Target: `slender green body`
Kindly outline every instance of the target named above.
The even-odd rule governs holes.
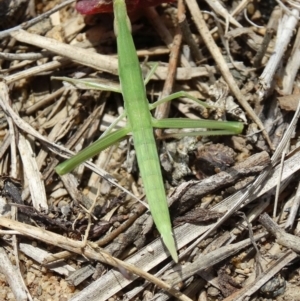
[[[114,0],[115,28],[115,33],[117,37],[119,70],[119,74],[121,89],[114,89],[115,92],[121,92],[123,96],[125,104],[125,110],[127,114],[127,123],[126,127],[106,135],[78,153],[78,154],[58,165],[55,169],[58,174],[62,175],[72,171],[75,167],[94,156],[104,149],[122,139],[131,131],[132,133],[139,167],[151,213],[155,224],[162,238],[174,261],[178,261],[174,238],[173,238],[170,218],[160,165],[153,131],[153,127],[160,128],[201,128],[218,129],[212,131],[198,132],[194,134],[205,136],[210,135],[229,135],[242,133],[243,128],[243,124],[239,122],[230,122],[207,120],[192,120],[181,118],[157,120],[152,117],[149,110],[164,102],[180,97],[188,97],[204,107],[208,105],[183,92],[185,91],[178,92],[158,101],[149,107],[146,95],[145,85],[143,79],[131,32],[131,26],[127,14],[125,0]],[[79,80],[59,77],[55,78],[76,84],[79,84],[79,88],[88,89],[92,88],[102,90],[111,90],[110,87],[85,80]]]
[[[131,129],[139,167],[147,199],[154,222],[163,240],[173,259],[177,262],[178,260],[174,239],[172,234],[172,230],[168,207],[156,145],[153,130],[150,111],[142,75],[131,32],[130,22],[127,15],[126,8],[124,0],[114,0],[115,32],[117,39],[119,69],[119,73],[121,88],[128,120],[128,125]]]

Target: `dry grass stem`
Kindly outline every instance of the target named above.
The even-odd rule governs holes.
[[[4,218],[5,217],[0,217],[0,222],[1,226],[11,229],[16,230],[25,235],[45,242],[49,244],[53,244],[70,251],[87,257],[91,259],[97,260],[113,266],[119,269],[123,268],[129,272],[140,276],[166,290],[176,298],[183,301],[190,301],[192,300],[166,283],[153,276],[138,268],[137,268],[129,263],[126,263],[113,257],[107,253],[98,248],[94,251],[91,246],[86,246],[81,242],[74,241],[65,237],[31,226]]]
[[[0,272],[5,275],[6,279],[6,280],[9,284],[14,294],[15,298],[16,301],[24,301],[28,300],[27,297],[27,290],[26,286],[24,286],[23,280],[19,271],[16,271],[15,266],[13,266],[5,251],[3,247],[1,247],[0,250]]]

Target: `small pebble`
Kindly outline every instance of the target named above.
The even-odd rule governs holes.
[[[29,286],[32,284],[36,276],[35,274],[31,272],[27,272],[26,279],[26,284]]]
[[[234,281],[239,284],[241,284],[245,281],[245,277],[243,275],[239,275],[235,277],[234,276]]]
[[[117,228],[120,226],[120,222],[116,221],[118,222],[113,223],[113,225],[116,229]]]
[[[271,245],[272,244],[268,243],[264,245],[264,247],[266,250],[270,250],[271,246]]]
[[[232,233],[233,235],[237,235],[241,232],[237,229],[233,229]]]
[[[28,268],[32,266],[33,265],[33,261],[29,259],[30,260],[27,260],[25,264],[26,268]]]
[[[211,296],[218,296],[219,294],[219,290],[214,287],[209,287],[207,290],[207,294]]]
[[[69,205],[65,206],[63,206],[61,207],[61,211],[64,216],[68,216],[70,214],[71,210]]]
[[[265,284],[261,287],[260,291],[267,297],[275,298],[276,297],[284,293],[284,292],[286,288],[286,282],[284,278],[281,275],[277,274],[272,278]]]

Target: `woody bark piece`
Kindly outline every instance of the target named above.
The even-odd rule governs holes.
[[[231,256],[238,252],[242,249],[248,246],[252,243],[251,239],[246,239],[242,241],[231,245],[227,245],[222,247],[207,254],[201,254],[193,263],[189,263],[181,267],[181,269],[170,274],[162,279],[173,285],[188,278],[196,273],[214,265]],[[259,240],[267,234],[265,233],[260,233],[254,237],[255,241]]]
[[[198,203],[200,198],[207,194],[224,187],[233,184],[242,177],[252,175],[261,171],[269,164],[270,160],[269,156],[267,152],[263,151],[263,152],[253,155],[243,162],[240,163],[227,170],[200,181],[190,181],[181,185],[177,187],[174,193],[170,198],[171,206],[171,210],[174,214],[178,215],[186,211],[191,207],[197,203]]]
[[[288,248],[289,248],[298,253],[300,252],[300,238],[294,235],[287,233],[276,224],[268,215],[268,214],[265,213],[260,216],[259,221],[270,233],[276,237],[278,243]]]

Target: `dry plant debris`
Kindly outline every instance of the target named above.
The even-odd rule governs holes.
[[[147,61],[160,63],[147,88],[149,100],[154,101],[160,96],[183,90],[216,106],[216,110],[205,111],[186,99],[180,99],[155,111],[157,117],[181,117],[238,120],[245,123],[245,132],[241,136],[211,138],[189,137],[178,139],[168,138],[158,145],[180,259],[178,266],[173,264],[160,241],[143,201],[143,191],[130,139],[103,151],[93,162],[88,162],[72,173],[60,178],[52,171],[59,161],[93,142],[123,111],[122,99],[114,93],[77,90],[60,82],[50,80],[52,76],[86,77],[118,86],[116,48],[111,14],[83,17],[75,11],[74,1],[35,2],[27,0],[2,0],[0,4],[0,51],[1,71],[0,94],[0,215],[1,245],[0,250],[0,300],[147,300],[152,298],[190,300],[299,300],[300,293],[299,238],[299,210],[300,200],[299,175],[300,163],[298,118],[300,113],[299,52],[299,17],[300,1],[247,1],[181,1],[139,11],[131,15],[133,35],[144,74],[150,70]],[[156,132],[159,137],[171,137],[175,131]]]

